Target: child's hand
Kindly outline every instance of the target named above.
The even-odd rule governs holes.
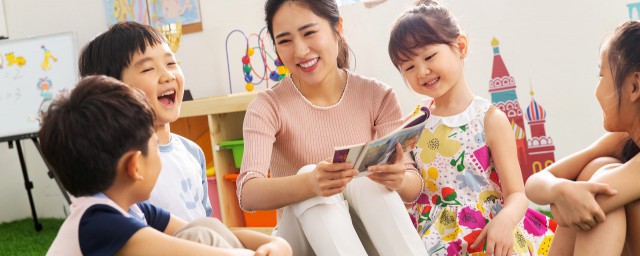
[[[506,219],[505,215],[498,215],[487,224],[471,246],[472,249],[483,245],[483,241],[486,241],[486,255],[495,255],[499,256],[506,255],[513,255],[513,230],[516,224],[511,221]]]
[[[572,228],[577,231],[586,231],[605,221],[605,214],[595,199],[596,194],[601,194],[610,196],[614,195],[618,192],[611,188],[608,184],[589,182],[564,182],[557,185],[553,192],[556,196],[556,200],[553,204],[555,207],[554,211],[561,219],[559,225]]]
[[[404,162],[404,153],[400,143],[396,143],[396,151],[393,164],[387,164],[372,166],[367,167],[367,171],[371,173],[368,177],[374,181],[378,183],[383,185],[389,189],[394,191],[398,189],[401,185],[405,174],[406,168]]]
[[[309,175],[310,179],[309,184],[310,184],[315,195],[325,197],[337,194],[343,191],[348,183],[352,180],[353,176],[357,175],[358,171],[353,168],[353,163],[330,163],[327,161],[322,161],[316,165],[315,169]]]
[[[292,249],[288,243],[283,239],[279,237],[275,237],[272,241],[261,246],[255,251],[255,256],[292,256]]]

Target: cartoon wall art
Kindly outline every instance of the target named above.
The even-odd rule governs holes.
[[[525,112],[523,112],[517,97],[516,91],[517,87],[514,77],[510,75],[501,56],[499,48],[499,41],[494,37],[491,43],[494,55],[493,62],[493,68],[489,88],[492,103],[506,114],[511,124],[516,139],[517,153],[523,177],[525,181],[534,173],[538,172],[555,162],[555,148],[552,138],[546,134],[545,126],[546,118],[546,111],[533,97],[533,89],[530,93],[531,97],[531,101]],[[524,121],[525,115],[531,132],[531,137],[527,138],[526,128]]]
[[[640,19],[640,2],[634,2],[636,3],[631,3],[627,4],[628,11],[630,20],[636,20]]]
[[[182,25],[182,33],[189,33],[202,31],[202,24],[199,0],[147,0],[149,12],[149,19],[152,26],[157,27],[173,23]]]
[[[103,0],[105,15],[107,21],[107,25],[110,26],[117,23],[127,21],[134,21],[143,24],[149,25],[149,15],[147,1],[145,0]]]

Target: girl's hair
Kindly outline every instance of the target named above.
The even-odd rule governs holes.
[[[427,45],[438,44],[452,44],[461,33],[461,31],[457,21],[446,8],[442,6],[435,0],[417,0],[415,6],[407,11],[398,18],[392,29],[388,49],[392,63],[398,68],[404,62],[408,61],[411,57],[415,56],[415,50]]]
[[[633,73],[640,71],[640,43],[640,22],[636,21],[628,21],[617,27],[614,32],[609,38],[607,58],[619,100],[618,105],[620,108],[620,100],[622,92],[622,87],[626,78]],[[622,152],[623,163],[634,157],[640,150],[634,141],[631,138],[625,145]],[[637,84],[634,86],[640,86]]]
[[[337,26],[340,21],[340,16],[338,6],[335,0],[267,0],[265,4],[265,11],[267,27],[269,34],[275,46],[273,30],[273,18],[282,5],[288,2],[300,4],[311,10],[314,14],[328,21],[334,32],[338,34]],[[338,68],[349,68],[349,48],[347,43],[341,35],[338,42],[339,50],[337,61]]]

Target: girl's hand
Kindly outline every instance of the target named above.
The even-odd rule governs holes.
[[[472,249],[483,245],[483,241],[486,241],[486,255],[495,255],[499,256],[506,255],[513,255],[513,230],[516,224],[509,220],[503,215],[499,214],[487,224],[471,246]]]
[[[554,215],[559,217],[559,225],[572,228],[577,231],[586,231],[605,221],[605,214],[595,199],[596,194],[601,194],[610,196],[614,195],[618,192],[612,188],[607,184],[602,183],[586,182],[579,181],[575,182],[570,181],[557,184],[554,188],[552,193],[557,196],[551,208]]]
[[[404,162],[404,153],[400,143],[396,143],[396,150],[394,160],[392,164],[385,164],[373,166],[368,166],[367,171],[371,173],[367,176],[374,181],[385,186],[390,190],[394,191],[398,189],[401,185],[405,174],[406,168]]]
[[[358,172],[357,170],[353,169],[353,163],[331,163],[327,161],[322,161],[316,165],[316,168],[311,172],[309,176],[311,180],[309,182],[315,195],[325,197],[334,195],[342,192],[346,186]]]
[[[283,239],[279,237],[275,237],[272,241],[261,246],[255,251],[255,256],[292,256],[292,249],[288,243]]]

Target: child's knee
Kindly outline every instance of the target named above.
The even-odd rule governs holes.
[[[609,169],[614,166],[621,164],[620,160],[612,157],[600,157],[595,159],[590,162],[585,166],[580,174],[577,179],[579,181],[586,181],[591,179],[596,173],[600,173]]]

